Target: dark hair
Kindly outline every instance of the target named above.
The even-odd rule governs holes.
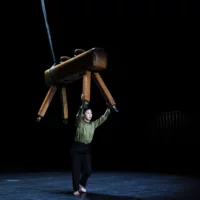
[[[83,113],[84,115],[87,110],[91,110],[92,112],[92,109],[90,108],[84,108]]]

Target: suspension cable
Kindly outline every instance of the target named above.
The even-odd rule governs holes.
[[[46,11],[45,4],[44,0],[41,0],[41,2],[44,18],[46,27],[49,41],[51,52],[54,64],[55,65],[56,64],[56,60],[54,51],[52,41],[49,27],[47,17]]]

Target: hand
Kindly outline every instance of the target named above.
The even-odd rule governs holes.
[[[107,108],[111,109],[109,110],[115,112],[119,112],[117,108],[116,109],[115,105],[111,105],[110,103],[106,102]]]
[[[108,106],[106,110],[106,111],[111,112],[111,110]]]
[[[84,94],[81,94],[81,101],[84,101]]]

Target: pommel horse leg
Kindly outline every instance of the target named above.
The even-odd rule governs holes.
[[[66,87],[63,86],[61,89],[61,98],[62,102],[63,118],[63,122],[64,124],[68,124],[68,107],[67,96],[67,92]],[[60,59],[60,63],[67,61],[67,60],[71,58],[67,56],[62,56]]]
[[[86,71],[84,75],[83,76],[82,94],[83,100],[82,98],[83,103],[83,107],[86,108],[87,108],[89,103],[90,103],[90,99],[91,83],[91,73],[90,71]],[[86,51],[83,49],[75,49],[74,54],[74,56],[76,56]]]
[[[36,122],[40,122],[42,118],[42,116],[43,118],[51,102],[53,97],[54,97],[55,93],[57,90],[57,88],[53,86],[51,86],[48,91],[42,104],[38,113],[38,118],[37,116]]]
[[[82,102],[83,100],[83,107],[86,108],[87,108],[89,103],[90,103],[90,99],[91,83],[91,73],[90,71],[86,71],[83,77],[83,86],[82,91],[83,97]]]
[[[67,92],[65,87],[62,87],[61,90],[61,96],[62,102],[63,116],[63,122],[64,124],[68,124],[68,107],[67,96]]]
[[[115,105],[116,105],[116,104],[112,96],[104,82],[99,73],[93,73],[92,76],[101,92],[104,98],[108,104],[110,108],[111,107],[115,112],[119,112]]]

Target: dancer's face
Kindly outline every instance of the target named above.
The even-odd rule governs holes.
[[[88,121],[90,121],[92,118],[92,112],[89,108],[88,110],[86,110],[84,114],[84,118]]]

